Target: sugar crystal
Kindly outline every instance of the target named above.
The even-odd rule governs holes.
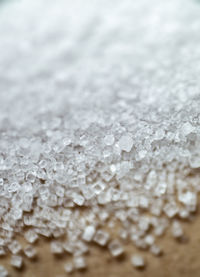
[[[95,235],[94,237],[94,241],[98,244],[102,246],[105,246],[107,243],[109,238],[109,234],[107,232],[100,230],[98,230]]]
[[[25,238],[29,243],[33,243],[38,239],[38,235],[32,230],[28,230],[25,234]]]
[[[11,261],[10,262],[13,267],[20,268],[22,267],[23,261],[21,256],[14,255],[12,256],[11,257]]]
[[[83,240],[87,241],[91,241],[95,233],[95,227],[91,225],[86,227],[82,236]]]
[[[29,258],[35,258],[36,254],[37,256],[37,252],[33,246],[31,245],[27,245],[24,249],[24,251],[25,255]]]
[[[8,277],[9,275],[6,269],[1,265],[0,266],[0,277]]]
[[[54,254],[62,254],[63,252],[63,250],[62,243],[58,241],[51,241],[51,252]]]
[[[142,256],[138,255],[133,255],[131,259],[131,262],[134,267],[139,268],[143,268],[145,266],[145,262]]]
[[[85,259],[81,256],[75,256],[74,259],[74,264],[76,269],[82,269],[86,268],[86,266]]]
[[[108,246],[109,249],[112,255],[113,256],[115,256],[113,257],[119,256],[124,252],[123,248],[121,244],[118,240],[114,240],[110,242]]]
[[[64,265],[64,269],[66,273],[71,273],[73,270],[73,264],[69,262]]]
[[[123,135],[120,139],[118,143],[119,146],[121,150],[128,152],[130,152],[133,146],[133,140],[130,134],[125,134],[127,135]]]

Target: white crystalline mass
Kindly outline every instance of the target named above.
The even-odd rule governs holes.
[[[14,254],[21,250],[21,245],[12,237],[21,233],[29,243],[33,243],[41,236],[55,239],[51,242],[51,253],[62,253],[63,249],[59,239],[66,237],[64,249],[74,255],[76,269],[85,266],[83,255],[88,251],[88,243],[92,240],[103,246],[109,245],[110,234],[106,227],[115,230],[115,223],[119,221],[124,232],[120,235],[121,239],[131,239],[138,248],[149,249],[155,256],[159,251],[154,245],[157,236],[163,235],[166,229],[172,227],[173,237],[181,236],[181,227],[171,221],[174,217],[187,219],[196,209],[198,204],[200,156],[200,80],[199,76],[200,70],[200,2],[193,0],[171,0],[165,1],[155,0],[125,1],[113,0],[77,0],[73,1],[65,0],[19,0],[0,5],[0,217],[0,236],[1,254],[7,249]],[[113,245],[111,237],[110,250],[114,257],[122,248]],[[14,255],[12,265],[20,266],[21,258]],[[28,248],[27,255],[31,255]]]

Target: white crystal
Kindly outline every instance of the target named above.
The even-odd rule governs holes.
[[[86,266],[85,259],[81,256],[75,256],[74,259],[74,264],[76,269],[82,269],[86,268]]]
[[[152,235],[147,235],[145,238],[145,243],[149,245],[152,245],[153,244],[155,239],[154,238]]]
[[[193,168],[199,168],[200,166],[200,155],[195,153],[192,153],[189,159],[190,166]]]
[[[147,153],[147,151],[145,150],[140,150],[138,153],[139,158],[140,160],[144,158],[145,158],[145,157]]]
[[[193,126],[188,122],[187,122],[183,124],[181,128],[182,134],[186,136],[193,132],[194,130]]]
[[[82,206],[84,204],[85,200],[83,196],[76,194],[74,194],[73,202],[79,206]]]
[[[170,217],[170,218],[176,215],[178,211],[178,208],[174,202],[170,203],[169,203],[165,205],[164,210],[168,217]]]
[[[53,254],[62,254],[63,252],[63,250],[62,243],[58,241],[53,241],[50,243],[51,251]]]
[[[139,268],[143,268],[145,266],[145,262],[143,257],[139,255],[133,255],[131,259],[131,262],[134,267]]]
[[[21,256],[14,255],[10,257],[12,258],[11,259],[10,263],[13,267],[20,268],[22,267],[23,261],[22,257]]]
[[[66,273],[71,273],[73,270],[73,264],[69,262],[64,265],[64,269]]]
[[[28,245],[24,248],[24,251],[25,255],[29,258],[35,258],[37,254],[37,252],[35,248],[32,247],[34,246]]]
[[[105,183],[101,182],[96,182],[98,183],[95,183],[92,187],[93,190],[96,195],[100,194],[105,188],[106,187]]]
[[[150,251],[153,255],[157,256],[161,255],[162,251],[161,251],[160,247],[154,244],[150,247]]]
[[[179,201],[186,205],[196,205],[197,201],[197,197],[195,193],[190,191],[187,191],[187,192],[179,194],[178,199],[179,197]]]
[[[15,254],[19,253],[22,248],[19,242],[15,240],[13,240],[8,246],[9,250],[13,253],[11,254]]]
[[[95,227],[91,225],[86,227],[82,236],[82,239],[89,242],[90,241],[91,241],[95,233]]]
[[[116,239],[116,240],[111,241],[108,246],[109,249],[112,255],[112,256],[117,257],[115,256],[120,256],[124,251],[124,250],[120,242]]]
[[[4,183],[4,181],[1,177],[0,179],[0,187],[2,187]]]
[[[165,194],[167,188],[167,184],[165,183],[159,183],[156,187],[155,192],[156,196],[160,196],[164,194]]]
[[[0,266],[0,277],[8,277],[9,275],[7,270],[1,265]]]
[[[32,230],[28,230],[25,234],[25,238],[29,243],[33,243],[37,241],[38,237],[38,235]]]
[[[175,238],[179,238],[183,236],[183,231],[179,222],[177,221],[173,221],[172,228],[172,233]]]
[[[124,151],[129,152],[130,152],[133,146],[133,140],[130,134],[125,134],[127,135],[123,135],[118,142],[119,148]]]
[[[98,244],[102,246],[105,246],[107,243],[109,239],[109,234],[106,232],[102,230],[98,230],[95,235],[94,237],[94,241]]]
[[[39,165],[41,168],[45,168],[47,165],[47,161],[45,160],[41,160],[39,163]]]
[[[0,256],[4,256],[6,254],[5,250],[3,246],[0,246]]]
[[[113,135],[111,134],[112,135],[107,135],[104,137],[104,141],[105,145],[108,145],[109,146],[114,144],[115,139]]]

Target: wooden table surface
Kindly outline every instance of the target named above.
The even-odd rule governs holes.
[[[162,257],[154,257],[146,251],[141,251],[135,248],[132,243],[128,242],[125,246],[126,253],[122,258],[118,259],[112,258],[108,250],[102,248],[95,245],[92,245],[89,252],[86,257],[88,267],[84,272],[77,271],[71,274],[66,274],[63,269],[66,262],[71,260],[71,256],[68,254],[58,257],[53,256],[50,251],[49,241],[42,239],[38,241],[36,245],[38,252],[38,258],[34,261],[29,261],[26,257],[24,260],[24,265],[22,270],[18,270],[14,269],[9,265],[10,257],[1,258],[0,264],[5,266],[13,277],[61,277],[65,276],[84,277],[130,277],[128,276],[141,277],[196,277],[200,277],[200,263],[199,259],[200,255],[200,218],[198,212],[191,221],[183,223],[183,226],[185,233],[188,238],[185,242],[179,242],[174,239],[170,233],[165,234],[165,236],[159,239],[160,243],[159,244],[163,246],[164,253]],[[133,253],[140,253],[145,257],[147,265],[145,269],[140,271],[133,268],[130,262],[130,258]]]

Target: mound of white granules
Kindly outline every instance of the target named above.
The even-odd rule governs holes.
[[[56,255],[67,251],[73,255],[73,263],[65,264],[65,271],[70,272],[74,269],[82,269],[88,265],[84,257],[92,242],[106,247],[113,257],[120,256],[125,250],[123,240],[133,242],[138,248],[147,249],[157,256],[162,252],[155,239],[164,233],[170,227],[175,238],[183,237],[181,219],[189,219],[197,207],[197,198],[200,187],[199,176],[200,168],[200,4],[194,0],[170,0],[166,1],[154,0],[96,0],[92,1],[88,0],[19,0],[1,4],[0,9],[0,255],[11,254],[11,265],[21,268],[24,257],[33,258],[37,253],[33,244],[40,236],[51,237],[50,251]],[[146,266],[143,257],[135,254],[130,261],[136,267]],[[24,249],[16,238],[20,233],[29,243]],[[121,226],[117,239],[112,239],[111,232],[117,224]],[[0,276],[7,276],[4,268],[0,266]]]

